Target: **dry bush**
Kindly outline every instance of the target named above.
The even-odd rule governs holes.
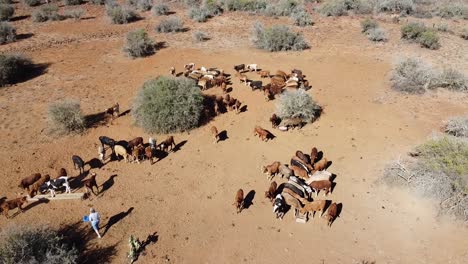
[[[29,72],[32,66],[32,62],[30,59],[18,54],[0,54],[0,87],[10,84],[14,84],[26,76]]]
[[[293,20],[295,25],[303,27],[313,25],[314,23],[311,16],[308,12],[304,11],[299,11],[301,12],[296,12],[290,15]]]
[[[416,148],[416,157],[413,159],[399,160],[391,164],[386,168],[382,178],[383,182],[398,187],[403,185],[408,187],[412,190],[421,195],[435,199],[440,202],[439,207],[442,214],[452,214],[461,219],[468,220],[468,139],[446,136],[432,139]]]
[[[37,6],[41,4],[41,0],[23,0],[23,3],[28,6],[32,7]]]
[[[169,18],[161,20],[159,24],[156,27],[156,31],[160,33],[167,33],[172,32],[172,33],[184,31],[183,22],[179,17],[169,17]]]
[[[342,16],[347,15],[349,11],[351,11],[357,14],[368,14],[372,13],[373,9],[373,5],[371,1],[361,0],[330,0],[322,4],[318,10],[322,15],[327,16]]]
[[[153,6],[153,0],[127,0],[127,3],[131,6],[137,9],[138,10],[142,11],[146,11],[150,10]]]
[[[107,15],[110,19],[113,24],[126,24],[136,20],[138,16],[137,12],[131,7],[127,6],[121,6],[117,4],[114,2],[108,2],[110,3],[106,3],[106,13]]]
[[[422,33],[419,37],[418,36],[417,42],[423,47],[434,50],[440,48],[439,37],[436,31],[431,30],[427,30],[423,32]]]
[[[48,119],[50,132],[61,135],[67,134],[80,133],[84,131],[85,127],[85,120],[82,114],[79,101],[68,99],[64,99],[66,100],[57,101],[49,105],[48,112]]]
[[[150,55],[154,53],[155,43],[150,39],[149,39],[148,35],[144,29],[138,29],[128,33],[126,37],[126,42],[125,46],[123,50],[132,58],[143,57]]]
[[[84,2],[81,0],[63,0],[64,5],[68,6],[73,5],[80,5]]]
[[[44,5],[33,11],[32,16],[33,23],[34,22],[39,22],[54,21],[61,20],[62,18],[58,13],[58,7],[54,5],[52,5],[46,4],[48,5]]]
[[[152,10],[151,10],[153,15],[155,16],[159,16],[168,15],[169,13],[169,7],[166,5],[161,3],[153,6]]]
[[[267,6],[268,1],[262,0],[221,0],[221,4],[224,10],[229,11],[242,11],[259,12],[263,12]]]
[[[423,23],[414,22],[403,25],[401,29],[401,38],[413,42],[417,42],[423,47],[431,49],[436,49],[440,48],[439,37],[437,32],[427,28]]]
[[[428,89],[433,87],[436,74],[431,66],[416,58],[404,58],[400,59],[394,67],[391,77],[391,82],[392,88],[397,90],[401,92],[412,93],[424,93]]]
[[[306,12],[302,1],[294,0],[281,0],[277,1],[269,2],[265,9],[264,13],[268,16],[291,16],[296,13]]]
[[[78,263],[78,258],[79,254],[77,249],[62,236],[57,232],[45,227],[15,226],[9,226],[0,232],[0,263],[10,264],[17,263],[63,263],[69,264]]]
[[[455,117],[447,121],[447,123],[445,127],[445,133],[458,137],[464,137],[468,138],[468,116],[462,116],[458,117]]]
[[[436,83],[437,87],[448,88],[446,89],[463,92],[468,92],[468,80],[463,74],[456,70],[451,68],[446,68],[438,75]]]
[[[382,29],[378,27],[377,28],[373,28],[368,30],[366,33],[368,39],[375,42],[384,42],[388,40],[387,37],[385,30]]]
[[[294,118],[300,118],[306,122],[312,122],[319,117],[322,110],[322,108],[313,100],[311,96],[301,89],[296,90],[298,91],[286,91],[280,96],[278,104],[276,106],[276,113],[281,119]]]
[[[173,78],[163,76],[146,82],[136,96],[132,111],[135,123],[149,133],[166,133],[187,131],[196,127],[200,124],[204,106],[204,99],[200,89],[193,80],[185,78]]]
[[[439,6],[439,7],[437,11],[437,15],[443,18],[457,18],[468,19],[468,5],[465,3],[458,3],[448,2]]]
[[[376,7],[378,11],[383,12],[390,12],[404,14],[412,14],[416,7],[414,0],[378,0],[377,3]]]
[[[253,42],[257,48],[267,50],[273,52],[280,51],[293,50],[295,51],[307,49],[309,46],[307,42],[304,39],[302,34],[297,32],[292,31],[289,27],[282,25],[274,25],[269,28],[264,28],[260,22],[256,22],[254,25],[253,34]]]
[[[0,21],[7,21],[11,19],[13,17],[15,9],[11,6],[7,4],[0,4]]]
[[[16,39],[16,29],[8,23],[6,22],[0,22],[0,45],[2,44],[14,42]]]
[[[461,33],[460,36],[462,38],[466,40],[468,40],[468,27],[466,28],[464,28]]]
[[[201,31],[195,31],[192,35],[194,41],[197,42],[201,42],[205,41],[209,39],[208,35],[205,32]]]
[[[365,20],[361,21],[361,25],[362,31],[360,31],[364,33],[371,29],[377,28],[378,27],[378,23],[374,20],[370,18],[366,18]]]
[[[436,27],[437,31],[444,32],[448,32],[449,30],[449,25],[445,23],[439,23],[441,24],[437,24]]]
[[[205,22],[211,17],[208,10],[206,8],[202,7],[193,7],[188,11],[188,15],[190,18],[191,19],[197,22]]]
[[[66,10],[64,11],[63,16],[66,18],[71,18],[77,20],[78,20],[85,14],[85,10],[81,8],[76,8],[78,9],[74,9]]]

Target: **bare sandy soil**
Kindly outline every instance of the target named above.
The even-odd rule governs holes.
[[[270,129],[268,118],[274,110],[276,101],[266,102],[260,92],[253,92],[234,80],[232,95],[247,105],[247,111],[238,115],[230,112],[217,117],[207,125],[186,133],[174,134],[181,148],[155,164],[130,164],[114,161],[96,170],[98,183],[107,187],[100,197],[82,201],[57,201],[29,205],[26,212],[11,219],[0,218],[0,228],[13,224],[46,224],[57,228],[79,222],[92,205],[101,213],[105,225],[113,215],[120,218],[100,240],[91,235],[89,249],[105,248],[114,256],[98,255],[96,263],[124,263],[128,248],[127,239],[132,234],[142,239],[157,231],[158,241],[147,246],[140,263],[319,263],[359,263],[364,260],[379,263],[468,263],[468,229],[453,219],[437,217],[434,203],[417,197],[404,190],[389,189],[376,183],[386,163],[405,153],[437,131],[448,117],[468,113],[467,96],[443,91],[432,92],[421,96],[403,95],[391,91],[388,79],[392,62],[401,55],[415,55],[439,65],[452,66],[467,73],[468,47],[457,35],[442,33],[442,48],[434,52],[399,40],[399,25],[386,23],[387,17],[381,17],[383,27],[389,31],[390,42],[382,44],[371,43],[360,33],[359,18],[317,18],[315,27],[301,29],[312,48],[302,52],[268,53],[254,49],[249,42],[251,24],[256,18],[267,24],[290,23],[286,18],[275,19],[232,13],[217,17],[204,24],[195,24],[186,19],[184,11],[177,10],[191,31],[175,34],[156,34],[152,29],[159,19],[144,12],[145,19],[126,25],[111,25],[103,15],[103,8],[84,4],[89,19],[35,24],[28,18],[13,22],[20,34],[34,34],[17,42],[1,46],[0,50],[26,53],[37,63],[48,65],[45,73],[28,81],[0,90],[0,166],[0,197],[15,198],[19,179],[33,172],[55,175],[58,168],[64,167],[75,176],[70,156],[76,154],[87,160],[97,157],[98,136],[106,135],[116,139],[128,140],[137,136],[150,137],[134,124],[130,115],[122,116],[111,124],[91,128],[84,135],[55,138],[47,134],[46,114],[48,103],[65,98],[79,98],[84,114],[94,114],[119,101],[122,110],[130,109],[134,96],[145,81],[167,73],[171,66],[181,69],[184,63],[220,67],[232,73],[232,65],[240,63],[258,63],[262,68],[270,70],[299,68],[303,70],[313,87],[309,92],[325,110],[320,119],[298,131],[283,132],[271,130],[277,137],[270,142],[263,142],[253,136],[252,130],[256,124]],[[297,149],[308,153],[313,146],[324,152],[325,157],[333,162],[329,170],[337,175],[335,191],[327,199],[343,203],[343,211],[332,227],[328,228],[325,221],[317,217],[305,224],[296,223],[289,212],[282,221],[275,219],[271,205],[262,195],[269,185],[259,167],[277,160],[286,163]],[[153,39],[167,46],[148,58],[131,60],[122,53],[125,33],[134,28],[146,28]],[[231,203],[238,188],[255,192],[253,205],[237,215]],[[192,44],[191,35],[194,28],[201,28],[210,34],[211,40],[201,44]],[[228,139],[213,145],[209,128],[212,124],[227,132]],[[15,3],[18,16],[29,14],[31,9]],[[461,27],[458,22],[448,22],[455,30]],[[151,135],[162,141],[167,135]],[[220,90],[212,89],[209,94],[220,94]],[[252,73],[250,77],[260,79]]]

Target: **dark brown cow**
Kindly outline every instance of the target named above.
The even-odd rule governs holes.
[[[22,197],[6,201],[3,202],[0,206],[6,218],[10,218],[9,214],[8,214],[10,209],[11,210],[17,208],[20,213],[24,211],[23,210],[22,205],[28,202],[27,201],[26,195]]]
[[[22,179],[18,187],[29,191],[29,186],[32,185],[41,178],[41,174],[39,173],[35,173]]]

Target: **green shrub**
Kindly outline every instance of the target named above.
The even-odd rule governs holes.
[[[408,14],[412,13],[415,9],[416,6],[414,0],[380,0],[378,1],[377,2],[377,10],[383,12],[390,12],[404,14]]]
[[[49,105],[48,112],[48,119],[50,126],[49,125],[50,132],[60,134],[60,135],[76,133],[81,133],[85,128],[85,120],[82,114],[79,101],[68,99],[57,101]]]
[[[440,48],[439,37],[437,33],[435,31],[431,30],[427,30],[423,32],[422,33],[419,37],[418,36],[417,42],[423,47],[434,50]]]
[[[202,7],[194,7],[189,10],[188,14],[191,19],[197,22],[206,22],[210,16],[208,10]]]
[[[263,0],[222,0],[221,2],[224,9],[224,10],[231,11],[245,11],[256,12],[260,12],[264,11],[267,6],[267,1]]]
[[[40,5],[41,4],[41,0],[23,0],[23,3],[26,5],[31,7]]]
[[[322,109],[312,98],[312,97],[303,90],[301,89],[295,91],[287,91],[280,95],[278,104],[276,106],[276,113],[281,119],[296,118],[300,118],[306,122],[312,122],[320,116]]]
[[[24,78],[29,71],[32,65],[32,61],[24,56],[17,54],[0,54],[0,86],[4,86],[9,84],[13,84]]]
[[[434,84],[435,75],[434,71],[431,66],[418,59],[414,58],[404,58],[397,63],[394,68],[392,72],[391,79],[392,88],[402,92],[411,93],[424,93],[428,88],[433,88]]]
[[[6,22],[0,22],[0,44],[10,43],[15,41],[16,39],[16,29],[8,23]]]
[[[387,37],[385,31],[382,29],[378,27],[376,28],[372,28],[367,31],[366,34],[369,40],[376,42],[383,42],[387,41]]]
[[[298,12],[291,14],[291,17],[294,21],[294,25],[300,26],[303,27],[307,26],[312,25],[314,24],[312,18],[310,14],[304,11],[300,11],[302,12]]]
[[[463,137],[468,138],[468,116],[463,116],[465,117],[456,117],[449,120],[445,128],[445,133],[458,137]]]
[[[413,41],[417,41],[417,40],[421,35],[423,32],[427,31],[427,27],[422,23],[415,22],[411,22],[411,23],[406,24],[401,27],[401,38]]]
[[[153,0],[129,0],[127,1],[129,5],[134,7],[138,10],[143,11],[147,11],[151,9],[153,5]]]
[[[144,29],[140,29],[133,31],[129,32],[126,37],[126,43],[124,48],[124,52],[126,52],[129,56],[133,58],[140,57],[144,57],[153,54],[155,45],[154,43],[148,36]]]
[[[361,26],[363,34],[364,33],[371,29],[374,29],[378,27],[378,25],[376,21],[372,19],[368,18],[364,19],[366,20],[361,21]]]
[[[64,15],[62,15],[66,18],[71,18],[77,20],[78,20],[84,15],[85,11],[85,10],[81,8],[76,8],[78,9],[74,9],[66,10],[64,11]]]
[[[153,80],[147,81],[137,95],[133,106],[132,111],[136,124],[149,133],[168,133],[186,131],[199,126],[201,119],[204,106],[204,99],[202,93],[193,80],[185,78],[173,78],[164,76]]]
[[[168,15],[169,13],[169,7],[167,5],[163,4],[156,4],[152,9],[152,14],[155,16],[159,16]]]
[[[58,13],[58,7],[53,5],[44,5],[40,7],[39,8],[39,9],[34,10],[32,14],[32,18],[33,22],[39,22],[52,21],[61,20],[62,18]]]
[[[437,86],[439,87],[446,88],[451,90],[464,92],[468,92],[468,81],[466,77],[461,73],[454,69],[450,68],[446,68],[438,75],[437,82]]]
[[[183,31],[184,27],[183,26],[183,21],[178,17],[170,17],[166,19],[163,19],[156,27],[156,31],[162,33],[177,32],[179,32]]]
[[[407,159],[396,162],[386,168],[382,180],[386,183],[391,185],[400,187],[402,185],[407,186],[418,194],[436,199],[439,203],[439,209],[442,214],[451,214],[464,220],[468,220],[468,203],[466,196],[468,193],[468,139],[449,136],[432,139],[416,148],[416,157],[412,159]]]
[[[262,24],[257,21],[254,25],[253,33],[254,37],[253,42],[257,48],[267,50],[273,52],[278,51],[295,50],[293,51],[303,50],[309,47],[307,43],[304,39],[302,34],[291,31],[289,27],[281,25],[274,25],[269,28],[264,28]]]
[[[6,21],[10,20],[13,16],[15,11],[13,7],[9,5],[5,4],[0,4],[0,21]]]
[[[438,10],[437,11],[437,15],[443,18],[452,18],[457,17],[465,19],[468,19],[468,5],[463,3],[447,3],[447,4],[440,6]]]
[[[192,35],[194,41],[197,42],[201,42],[205,41],[209,39],[208,35],[205,32],[201,31],[195,31]]]
[[[45,227],[16,226],[11,226],[3,229],[0,235],[0,263],[10,264],[17,263],[64,263],[71,264],[78,263],[78,250],[72,245],[68,243],[66,239],[57,233],[57,232]]]
[[[73,5],[79,5],[83,3],[83,1],[81,0],[63,0],[64,5],[68,6]]]
[[[113,24],[126,24],[131,22],[137,19],[138,18],[138,14],[136,13],[134,9],[128,6],[121,6],[115,3],[108,3],[110,4],[106,4],[106,13],[107,15],[110,19]]]
[[[461,33],[460,36],[462,38],[466,40],[468,40],[468,27],[466,28],[464,28]]]

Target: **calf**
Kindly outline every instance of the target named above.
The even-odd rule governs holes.
[[[271,200],[269,201],[273,201],[273,200],[275,197],[277,189],[277,184],[274,180],[273,183],[272,181],[269,188],[266,192],[265,190],[265,198],[267,198]]]
[[[6,218],[10,218],[9,214],[8,214],[10,209],[11,210],[17,208],[18,208],[18,210],[21,214],[23,211],[23,207],[22,209],[23,204],[28,203],[27,200],[26,196],[24,196],[22,197],[5,201],[0,205],[1,210],[2,208],[3,213]]]
[[[310,202],[304,204],[304,205],[305,206],[298,210],[303,214],[308,213],[313,213],[313,217],[315,214],[315,212],[319,211],[321,212],[321,216],[319,217],[322,217],[324,210],[326,206],[327,201],[325,200],[319,200]]]
[[[122,156],[124,158],[125,162],[128,162],[128,153],[127,151],[123,146],[119,145],[115,145],[115,153],[118,159],[119,159],[119,156]]]
[[[270,72],[268,71],[263,70],[257,73],[259,74],[261,78],[269,78],[270,76]]]
[[[246,66],[247,70],[251,71],[255,71],[256,73],[257,69],[257,64],[247,64]]]
[[[133,139],[128,142],[128,147],[131,151],[132,150],[136,147],[140,145],[143,145],[143,138],[141,137],[137,137]]]
[[[41,178],[32,185],[31,188],[28,193],[31,198],[35,196],[40,189],[40,188],[42,185],[50,180],[50,176],[48,174],[46,175],[41,176]]]
[[[267,174],[267,179],[271,180],[278,172],[279,174],[279,168],[281,165],[282,164],[278,161],[276,161],[271,164],[266,166],[262,166],[262,173]]]
[[[234,69],[238,72],[245,70],[245,64],[241,64],[240,65],[236,65],[235,64]]]
[[[35,173],[28,176],[26,177],[21,180],[19,186],[17,187],[19,187],[28,191],[29,191],[29,186],[33,185],[36,182],[41,178],[41,174],[39,173]]]
[[[320,171],[326,169],[328,164],[328,160],[325,158],[324,158],[319,161],[315,163],[314,162],[313,168],[314,166],[314,170],[316,170]]]
[[[99,141],[100,141],[103,148],[107,145],[108,146],[111,148],[113,154],[114,152],[115,140],[106,136],[101,136],[99,137]]]
[[[144,155],[144,149],[143,145],[139,145],[135,147],[134,147],[132,151],[132,158],[133,162],[135,162],[139,164],[140,162],[141,157]]]
[[[160,142],[159,148],[164,151],[167,152],[168,152],[170,146],[170,148],[171,152],[176,145],[174,141],[174,137],[173,136],[169,136],[168,138],[161,143]]]
[[[83,172],[84,174],[84,169],[85,163],[82,158],[76,155],[73,155],[72,157],[72,161],[74,165],[75,170],[78,169],[79,169],[80,173],[80,176]]]
[[[153,153],[153,149],[149,146],[147,146],[144,150],[144,154],[146,159],[150,160],[150,161],[151,166],[154,162],[153,160],[154,156]]]
[[[338,207],[336,203],[332,203],[329,208],[326,215],[326,218],[328,222],[327,225],[331,227],[331,226],[333,222],[336,218],[338,214]]]
[[[254,131],[254,136],[257,136],[258,134],[259,139],[260,137],[262,141],[268,141],[269,138],[270,140],[273,136],[269,131],[264,129],[259,126],[255,126]]]
[[[85,186],[87,191],[86,192],[88,196],[91,192],[95,195],[99,194],[99,189],[96,180],[96,174],[94,173],[92,173],[90,178],[87,179],[83,181],[84,186]],[[96,188],[96,192],[98,193],[94,193],[94,187]]]
[[[311,163],[315,163],[316,160],[318,156],[318,151],[316,147],[313,147],[311,151],[310,157]]]
[[[269,86],[270,88],[271,84],[267,84],[267,85],[262,87],[265,99],[266,102],[267,100],[267,102],[274,99],[274,94],[271,92]]]
[[[269,118],[271,119],[269,119],[272,125],[272,128],[277,128],[280,123],[281,123],[281,119],[275,114],[274,114]]]
[[[112,116],[113,119],[119,117],[120,113],[120,108],[118,103],[115,104],[111,107],[104,110],[104,112],[107,116],[108,115]]]
[[[191,71],[195,69],[195,63],[190,63],[185,65],[184,64],[184,69],[188,71]]]
[[[285,204],[283,196],[281,194],[277,194],[274,200],[273,205],[273,211],[275,214],[277,219],[282,219],[285,213]]]
[[[234,203],[232,204],[235,206],[236,206],[237,213],[240,213],[242,210],[244,206],[244,193],[242,189],[239,189],[236,194]]]
[[[316,194],[316,198],[318,196],[318,192],[322,190],[324,190],[325,191],[324,196],[328,195],[328,193],[331,193],[332,183],[331,181],[327,180],[321,180],[319,181],[314,181],[309,184],[309,186],[313,189]]]
[[[210,130],[212,135],[214,139],[214,143],[217,143],[219,140],[219,133],[216,127],[214,126],[212,126]]]

